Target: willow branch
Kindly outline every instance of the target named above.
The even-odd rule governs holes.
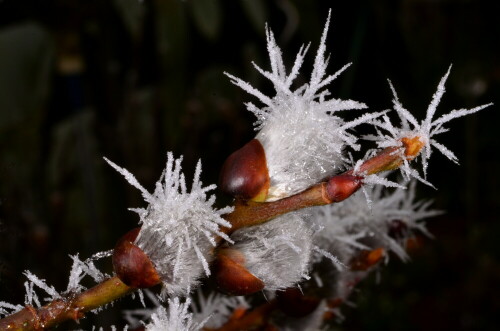
[[[231,223],[232,227],[223,229],[227,234],[240,228],[264,223],[276,217],[299,209],[328,204],[341,201],[349,197],[361,187],[363,182],[363,177],[357,174],[368,175],[398,168],[403,162],[401,155],[395,147],[385,149],[375,156],[364,162],[355,173],[351,170],[339,175],[334,176],[328,180],[315,185],[304,191],[294,195],[277,201],[269,202],[236,201],[234,211],[223,216]],[[121,297],[134,291],[136,288],[127,286],[117,277],[112,277],[86,291],[64,299],[57,299],[42,307],[37,309],[31,306],[27,306],[22,310],[0,320],[0,330],[41,330],[58,324],[67,320],[77,320],[83,317],[86,312],[108,304]]]

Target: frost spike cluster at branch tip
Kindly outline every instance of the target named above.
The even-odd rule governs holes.
[[[428,162],[432,152],[431,147],[435,148],[453,162],[458,163],[458,159],[453,152],[443,145],[437,142],[433,137],[437,135],[449,131],[443,125],[453,119],[474,113],[492,105],[491,103],[468,109],[464,109],[454,110],[434,120],[433,119],[440,101],[445,91],[445,83],[450,73],[452,65],[441,79],[429,105],[427,109],[425,119],[419,123],[416,119],[400,102],[395,89],[389,80],[389,85],[393,95],[393,107],[397,114],[400,120],[400,127],[394,126],[388,116],[384,115],[381,119],[375,119],[371,122],[377,127],[377,135],[373,136],[366,136],[367,139],[376,141],[378,146],[382,148],[393,147],[398,149],[396,152],[401,154],[401,158],[403,163],[400,169],[405,178],[413,177],[428,185],[432,185],[425,180],[427,174]],[[421,155],[423,170],[423,177],[420,176],[418,171],[410,167],[409,162],[419,155]]]

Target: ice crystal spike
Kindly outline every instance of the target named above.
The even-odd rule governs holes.
[[[246,104],[248,110],[254,113],[257,118],[255,125],[259,131],[256,137],[264,147],[271,184],[267,200],[272,201],[298,192],[334,173],[345,161],[343,154],[346,145],[357,150],[356,137],[347,131],[352,127],[379,116],[380,114],[366,114],[353,121],[347,123],[337,116],[338,111],[367,108],[365,104],[355,101],[330,98],[326,86],[338,77],[350,64],[346,65],[332,75],[327,75],[328,56],[326,56],[326,37],[330,20],[329,13],[316,55],[311,76],[307,84],[294,88],[293,83],[298,76],[309,46],[301,46],[291,70],[287,73],[281,51],[277,44],[272,32],[266,28],[267,48],[271,65],[270,71],[266,71],[254,63],[254,67],[273,84],[276,94],[272,97],[267,96],[241,79],[225,72],[231,82],[259,99],[263,106],[259,107],[250,102]]]
[[[369,136],[368,139],[376,141],[378,146],[383,148],[388,147],[398,147],[402,158],[404,162],[400,169],[406,178],[413,177],[429,185],[433,186],[425,180],[427,172],[428,162],[432,152],[431,147],[435,148],[453,162],[458,163],[458,159],[453,152],[443,145],[436,141],[433,137],[441,133],[449,131],[443,125],[453,119],[474,113],[491,105],[491,103],[468,109],[462,109],[454,110],[435,119],[434,119],[437,107],[445,91],[445,83],[450,73],[452,65],[450,65],[446,74],[442,77],[427,109],[425,119],[419,122],[400,102],[395,89],[389,80],[389,85],[393,95],[393,107],[400,119],[400,126],[393,125],[389,118],[384,115],[381,120],[377,119],[372,122],[385,133],[378,130],[378,136]],[[423,169],[423,179],[417,170],[411,168],[408,161],[413,159],[420,155]]]
[[[172,154],[168,152],[166,168],[156,184],[154,192],[150,193],[144,188],[139,183],[131,173],[106,159],[108,163],[125,177],[129,183],[140,190],[145,200],[149,204],[147,208],[131,209],[140,215],[141,229],[135,241],[136,245],[144,251],[154,264],[168,294],[185,294],[197,284],[198,278],[204,273],[209,276],[210,271],[208,266],[213,257],[212,250],[215,245],[217,236],[232,242],[219,228],[232,226],[220,216],[233,210],[229,207],[218,210],[212,207],[215,201],[215,196],[209,196],[208,192],[214,189],[215,185],[203,187],[200,180],[201,170],[201,161],[197,164],[193,181],[190,191],[188,191],[183,173],[181,171],[181,158],[175,159]]]

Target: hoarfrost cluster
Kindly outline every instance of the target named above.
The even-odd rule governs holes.
[[[131,173],[106,159],[108,163],[125,177],[129,183],[141,191],[144,199],[149,204],[147,208],[131,209],[140,215],[141,228],[135,243],[146,253],[153,263],[163,282],[168,293],[174,295],[184,295],[189,293],[203,273],[208,277],[210,273],[209,264],[213,258],[212,250],[216,245],[215,236],[221,237],[229,242],[233,241],[220,230],[220,226],[231,227],[231,224],[224,220],[221,216],[231,211],[231,206],[218,210],[213,207],[215,196],[210,196],[206,193],[216,188],[215,184],[203,187],[200,180],[201,170],[201,161],[197,164],[191,188],[188,192],[184,175],[181,171],[181,164],[182,158],[175,159],[172,153],[168,153],[166,167],[152,194],[142,187]]]
[[[82,284],[82,280],[87,277],[92,279],[97,284],[109,276],[98,269],[94,262],[100,259],[111,256],[112,251],[98,252],[91,257],[83,261],[79,259],[78,255],[70,256],[73,261],[67,287],[65,291],[60,293],[52,286],[47,284],[45,280],[38,277],[29,271],[25,271],[24,275],[26,276],[27,280],[24,284],[25,290],[25,299],[24,304],[38,308],[42,307],[44,303],[58,299],[63,299],[68,296],[78,294],[88,288]],[[21,310],[25,307],[21,305],[15,305],[5,302],[0,302],[0,315],[9,315]],[[40,299],[39,292],[43,291],[43,297]]]

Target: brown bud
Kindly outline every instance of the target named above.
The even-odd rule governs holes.
[[[278,304],[279,308],[286,314],[290,316],[297,317],[303,317],[310,314],[316,309],[320,302],[320,299],[312,296],[305,295],[297,288],[287,288],[285,291],[276,291],[276,297]]]
[[[225,294],[239,296],[252,294],[262,290],[264,287],[264,283],[258,278],[248,271],[244,266],[245,259],[242,253],[236,250],[228,248],[219,250],[214,266],[214,276],[217,288]]]
[[[363,250],[350,262],[350,266],[351,270],[358,271],[364,271],[375,265],[385,256],[385,252],[384,248],[378,248],[373,250]]]
[[[230,155],[226,160],[223,165],[220,177],[220,187],[222,191],[234,197],[246,200],[263,201],[265,200],[270,185],[270,181],[265,153],[263,146],[257,139],[253,139],[241,148]]]
[[[152,262],[149,258],[134,242],[141,228],[135,228],[127,233],[121,238],[118,241],[113,252],[112,261],[115,272],[122,282],[131,287],[140,288],[147,288],[159,284],[161,280]]]
[[[332,177],[327,183],[326,189],[327,197],[331,202],[339,202],[344,200],[349,197],[354,193],[361,187],[362,183],[362,177],[348,174],[343,174]]]

